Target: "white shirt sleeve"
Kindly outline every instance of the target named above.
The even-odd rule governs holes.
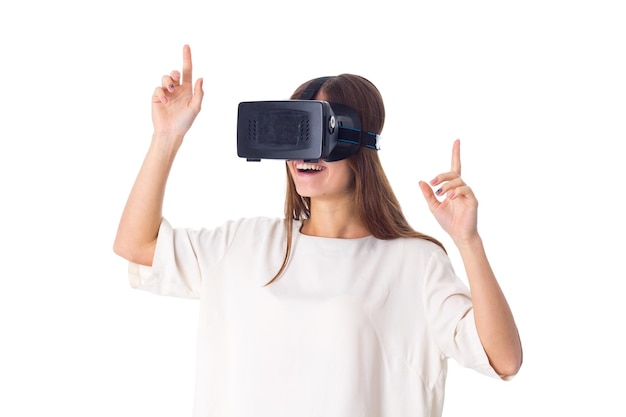
[[[447,255],[441,251],[436,251],[432,255],[427,267],[424,294],[424,303],[428,322],[437,344],[446,357],[452,358],[462,366],[473,369],[484,375],[499,378],[498,374],[492,369],[479,337],[475,325],[473,307],[469,290],[455,274],[453,268]]]
[[[204,229],[195,230],[191,229],[174,229],[166,219],[162,219],[152,265],[151,267],[129,262],[129,280],[132,287],[161,295],[195,299],[199,298],[203,280],[207,278],[215,264],[224,256],[233,240],[240,222],[228,222],[223,226],[212,230]]]

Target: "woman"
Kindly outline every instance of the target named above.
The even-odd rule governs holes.
[[[522,362],[521,346],[513,316],[488,262],[477,227],[477,200],[460,176],[460,143],[454,141],[451,170],[419,185],[432,212],[459,249],[469,284],[469,290],[457,277],[440,242],[413,230],[407,223],[381,167],[376,150],[360,147],[352,156],[333,162],[286,161],[288,184],[284,219],[254,218],[231,221],[213,230],[174,230],[161,215],[165,186],[176,152],[200,110],[203,94],[201,78],[192,87],[192,64],[190,48],[183,47],[183,71],[164,76],[152,99],[154,132],[152,141],[123,213],[114,245],[115,252],[130,261],[130,285],[160,294],[200,299],[195,416],[441,416],[448,357],[486,375],[506,379],[516,374]],[[348,106],[358,111],[363,130],[380,133],[384,122],[384,105],[376,88],[362,77],[347,74],[325,80],[312,98]],[[292,96],[296,99],[312,82],[306,82]]]

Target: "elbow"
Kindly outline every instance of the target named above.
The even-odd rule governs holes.
[[[130,261],[132,257],[132,252],[128,246],[118,239],[116,239],[113,244],[113,252],[117,255],[125,259]]]
[[[511,361],[508,363],[501,365],[495,369],[498,374],[504,379],[510,378],[516,375],[519,371],[523,362],[521,361]]]
[[[504,379],[510,378],[514,376],[518,373],[521,368],[523,360],[523,356],[521,348],[520,349],[516,349],[504,358],[500,358],[497,362],[493,363],[492,362],[492,366],[497,373],[499,375]]]
[[[125,259],[130,262],[147,266],[151,266],[154,253],[154,245],[148,245],[144,247],[130,244],[119,239],[116,239],[113,244],[113,252],[117,255]]]

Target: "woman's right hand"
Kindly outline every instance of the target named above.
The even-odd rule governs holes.
[[[202,79],[198,79],[192,89],[192,65],[190,46],[185,45],[183,49],[183,63],[182,80],[179,71],[174,71],[168,76],[162,77],[162,86],[155,89],[152,99],[152,116],[154,131],[151,144],[131,191],[121,217],[114,245],[114,252],[132,262],[148,266],[152,264],[162,217],[162,210],[166,184],[176,153],[182,142],[185,135],[193,123],[200,110],[203,97]]]
[[[200,111],[204,93],[202,89],[203,79],[199,77],[192,89],[192,61],[190,47],[186,44],[183,48],[183,59],[182,80],[180,71],[173,71],[168,75],[163,76],[161,86],[155,89],[152,99],[152,118],[154,129],[154,139],[159,139],[177,147],[181,144],[184,136],[187,132]]]

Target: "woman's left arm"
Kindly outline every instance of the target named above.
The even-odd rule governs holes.
[[[461,177],[460,142],[457,138],[453,145],[451,171],[439,175],[428,184],[420,180],[419,184],[431,211],[441,226],[452,238],[460,253],[465,269],[472,297],[477,331],[484,349],[494,370],[501,376],[511,376],[517,374],[522,362],[522,347],[514,317],[489,263],[482,241],[477,229],[477,212],[478,202],[470,187],[465,184]],[[437,196],[445,196],[442,202]],[[434,193],[432,187],[438,187]]]

